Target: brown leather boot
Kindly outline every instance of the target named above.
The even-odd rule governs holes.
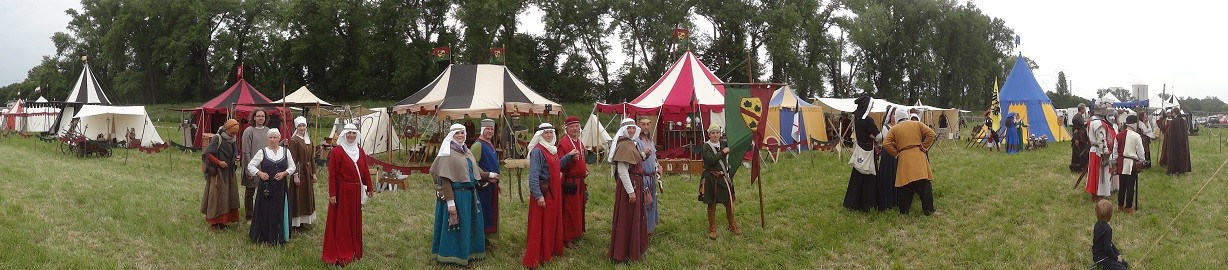
[[[713,240],[717,238],[716,226],[715,221],[715,209],[713,205],[709,205],[708,212],[708,238],[713,239]]]
[[[727,221],[729,226],[729,230],[736,235],[740,235],[741,232],[736,222],[734,217],[733,208],[731,204],[726,204],[726,213]]]
[[[729,230],[734,234],[736,235],[740,235],[742,233],[735,220],[732,215],[731,213],[727,218],[729,226]]]

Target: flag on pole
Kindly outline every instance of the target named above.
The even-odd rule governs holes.
[[[689,37],[690,37],[688,29],[674,28],[672,36],[674,41],[677,46],[684,48],[689,49]]]
[[[491,48],[491,64],[497,64],[501,65],[506,64],[505,49],[504,47],[499,47],[495,48]]]
[[[450,61],[451,57],[451,50],[450,46],[445,46],[443,47],[436,47],[431,50],[431,55],[435,62]]]
[[[245,65],[241,64],[237,67],[237,79],[242,79],[244,74],[244,66]]]
[[[766,107],[773,91],[780,86],[765,83],[763,84],[739,85],[727,85],[725,95],[725,112],[726,124],[725,128],[730,150],[728,164],[730,164],[730,176],[734,175],[739,168],[734,165],[750,152],[754,142],[761,142],[767,128],[762,125],[766,120],[767,111]],[[751,181],[758,179],[760,166],[759,155],[751,151]]]
[[[1002,110],[1000,104],[1000,88],[998,84],[997,79],[995,77],[994,86],[994,95],[989,109],[990,113],[989,117],[992,121],[992,130],[999,130],[1001,127],[1001,116]]]

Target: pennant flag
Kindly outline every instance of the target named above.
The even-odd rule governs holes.
[[[431,55],[435,62],[450,61],[451,57],[450,58],[451,50],[450,46],[443,47],[436,47],[431,50]]]
[[[688,44],[689,46],[689,37],[690,37],[688,29],[674,28],[672,36],[675,44],[681,47],[689,49]]]
[[[765,105],[769,101],[774,90],[780,86],[766,83],[764,84],[740,85],[726,85],[725,100],[726,134],[730,151],[727,162],[730,166],[730,176],[734,175],[739,168],[737,166],[752,148],[752,142],[761,141],[766,130],[761,124],[766,121],[767,109]],[[751,178],[752,182],[759,178],[759,159],[756,153],[751,152]]]
[[[237,67],[237,79],[243,79],[244,71],[244,66],[245,65],[241,64]]]
[[[993,120],[991,125],[992,129],[996,131],[1001,128],[1001,114],[1002,110],[1000,104],[999,98],[1000,92],[1000,88],[998,84],[997,79],[995,77],[994,88],[994,95],[989,109],[990,113],[989,118]]]
[[[501,65],[506,63],[505,51],[505,47],[500,47],[496,48],[491,48],[491,64],[497,64]]]

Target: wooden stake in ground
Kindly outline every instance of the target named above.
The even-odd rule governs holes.
[[[1076,182],[1072,188],[1077,190],[1079,185],[1084,177],[1086,176],[1088,172],[1087,169],[1084,169],[1076,179]]]

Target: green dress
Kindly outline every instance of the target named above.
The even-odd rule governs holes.
[[[727,166],[723,164],[727,154],[720,153],[719,149],[714,149],[711,144],[705,143],[700,146],[700,150],[703,162],[702,180],[700,188],[699,200],[706,204],[727,203],[734,201],[735,193],[732,183],[723,175]],[[723,142],[720,146],[723,150],[726,146]]]

